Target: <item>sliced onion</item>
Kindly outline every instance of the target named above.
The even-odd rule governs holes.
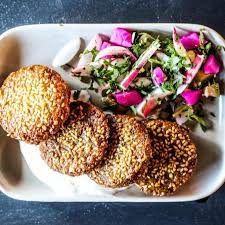
[[[134,56],[132,52],[131,52],[127,49],[123,47],[119,46],[112,46],[107,48],[106,48],[100,51],[97,55],[95,59],[95,61],[96,61],[104,57],[109,55],[114,56],[121,56],[126,55],[130,57],[131,61],[135,62],[136,61],[136,57]]]
[[[103,36],[99,35],[101,34],[96,34],[91,40],[87,46],[85,50],[90,51],[94,49],[95,47],[96,49],[96,50],[100,51],[100,49],[102,45],[103,40],[102,39]],[[93,61],[93,56],[91,52],[90,52],[86,54],[82,54],[82,55],[77,65],[77,67],[83,67],[89,64]]]
[[[173,44],[176,51],[179,56],[186,58],[186,64],[190,64],[191,63],[189,57],[187,56],[187,52],[180,40],[178,35],[176,31],[176,29],[174,26],[173,33]]]

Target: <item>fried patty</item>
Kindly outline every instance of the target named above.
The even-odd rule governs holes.
[[[43,65],[35,65],[22,68],[17,71],[10,74],[5,80],[0,90],[0,124],[10,137],[33,144],[37,144],[42,141],[47,139],[52,135],[59,131],[60,128],[69,116],[70,108],[69,109],[70,93],[70,89],[57,72]]]
[[[193,142],[192,142],[188,133],[185,129],[175,123],[167,121],[157,120],[153,120],[149,121],[145,121],[144,123],[148,130],[151,138],[151,142],[153,151],[153,156],[149,161],[145,172],[143,176],[139,176],[136,182],[140,189],[146,193],[155,196],[159,196],[170,195],[174,193],[177,189],[188,181],[191,177],[196,166],[197,157],[196,148]]]
[[[41,158],[45,160],[49,167],[58,172],[72,176],[77,176],[86,173],[90,172],[103,158],[105,154],[106,149],[108,146],[109,130],[108,121],[105,115],[101,110],[89,103],[79,101],[71,103],[71,113],[68,120],[66,122],[63,129],[50,139],[40,144]]]
[[[134,118],[129,116],[123,115],[108,115],[110,128],[110,135],[109,146],[107,152],[107,154],[102,162],[93,170],[89,173],[89,177],[95,181],[98,184],[108,187],[115,188],[127,186],[131,182],[145,162],[151,157],[151,150],[150,139],[146,128],[139,122]]]

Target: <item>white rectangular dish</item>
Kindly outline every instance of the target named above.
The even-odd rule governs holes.
[[[209,196],[222,186],[225,180],[225,116],[224,112],[225,108],[225,96],[221,95],[218,100],[210,109],[216,116],[214,119],[214,128],[205,133],[199,128],[194,131],[193,137],[198,149],[198,164],[197,169],[191,181],[186,184],[173,196],[158,197],[146,196],[132,187],[125,191],[120,191],[113,194],[109,191],[105,192],[95,188],[92,188],[85,178],[74,180],[62,178],[62,175],[49,171],[38,164],[39,156],[34,146],[26,145],[9,138],[1,129],[0,132],[0,190],[7,195],[13,198],[22,200],[37,201],[86,202],[158,202],[191,201],[203,198]],[[145,24],[70,24],[62,25],[58,24],[46,25],[33,25],[18,27],[10,30],[4,33],[0,36],[0,85],[8,73],[16,70],[20,67],[35,64],[44,64],[51,67],[52,61],[58,49],[75,36],[79,36],[87,43],[95,33],[109,34],[114,27],[125,27],[133,29],[157,32],[168,34],[172,32],[173,26],[178,28],[179,32],[196,31],[205,27],[207,36],[214,44],[225,46],[225,40],[215,31],[205,26],[192,24],[155,24],[147,23]],[[75,82],[68,72],[60,68],[53,68],[58,71],[73,89],[79,87],[82,83]],[[87,188],[83,191],[71,190],[73,186],[73,182],[83,182],[82,190],[85,186]],[[224,65],[225,63],[225,54],[223,50],[221,57]],[[220,74],[221,79],[225,78],[224,68]],[[43,179],[48,180],[50,185],[45,184]]]

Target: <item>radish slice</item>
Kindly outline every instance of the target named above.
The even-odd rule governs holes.
[[[140,71],[142,67],[146,64],[148,60],[156,51],[160,46],[159,41],[154,41],[148,48],[145,52],[143,52],[136,63],[136,64],[129,74],[129,75],[125,77],[123,81],[122,81],[120,85],[122,89],[126,90],[135,78],[136,78]]]
[[[135,90],[130,90],[132,91],[128,91],[116,93],[115,92],[114,96],[118,104],[119,103],[120,105],[127,106],[136,105],[140,103],[141,101],[142,103],[142,98],[140,94],[140,93]]]
[[[202,90],[194,90],[186,89],[181,95],[184,99],[187,105],[191,106],[197,104],[199,101],[202,95]]]
[[[184,47],[180,40],[175,27],[173,29],[173,44],[175,49],[179,56],[184,57],[188,56],[187,55],[186,49]]]
[[[79,37],[75,37],[63,46],[57,53],[53,60],[52,65],[55,67],[59,67],[64,65],[71,61],[78,52],[80,48],[81,42],[80,38]]]
[[[192,80],[193,80],[200,68],[203,62],[205,57],[203,56],[205,55],[197,55],[193,63],[193,66],[187,71],[185,75],[186,77],[186,83],[190,84]]]
[[[192,81],[195,77],[203,63],[205,57],[203,56],[205,55],[197,55],[193,63],[193,65],[190,69],[186,71],[185,75],[186,79],[185,84],[181,85],[177,90],[177,95],[181,94],[188,86]]]
[[[170,91],[164,91],[160,88],[157,88],[146,97],[137,107],[137,111],[138,115],[142,116],[143,117],[147,117],[151,112],[158,104],[158,100],[162,100],[163,99],[167,96],[171,95],[173,93]]]
[[[119,46],[112,46],[107,48],[106,48],[100,51],[97,55],[95,59],[95,61],[96,61],[104,57],[109,55],[114,56],[121,56],[125,55],[129,56],[132,62],[135,62],[136,61],[136,57],[134,56],[132,52],[131,52],[127,49],[123,47]]]
[[[180,40],[178,35],[177,34],[176,29],[174,26],[173,33],[173,44],[176,51],[179,56],[186,58],[186,63],[189,64],[191,63],[189,58],[187,54],[187,52]]]
[[[102,40],[103,42],[102,37],[104,37],[99,34],[96,34],[91,40],[87,46],[85,50],[91,51],[91,49],[92,51],[95,47],[97,51],[100,51],[100,49],[102,45]],[[82,55],[78,63],[77,67],[83,67],[87,65],[93,61],[93,56],[91,52],[90,52],[86,54],[82,54]]]

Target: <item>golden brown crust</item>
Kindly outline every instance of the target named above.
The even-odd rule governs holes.
[[[40,144],[41,157],[45,160],[49,167],[59,172],[72,176],[76,176],[84,174],[89,172],[103,159],[106,149],[108,146],[109,130],[108,121],[104,113],[99,109],[91,104],[83,102],[78,101],[71,103],[71,113],[68,120],[66,121],[63,129],[50,139]]]
[[[146,128],[139,122],[134,118],[129,116],[123,115],[109,115],[110,134],[110,138],[108,150],[106,157],[102,163],[89,173],[89,177],[97,183],[106,187],[110,187],[114,188],[126,186],[132,182],[137,173],[143,165],[151,156],[151,150],[150,139]]]
[[[55,71],[43,65],[32,65],[34,66],[24,67],[15,72],[11,73],[4,82],[0,90],[0,124],[10,137],[24,141],[28,143],[37,144],[42,141],[47,139],[52,135],[59,131],[60,128],[69,116],[70,109],[69,108],[70,89],[62,79],[60,75]]]
[[[197,158],[196,147],[191,140],[187,130],[172,122],[159,120],[152,120],[144,122],[149,132],[152,141],[153,157],[149,160],[148,164],[148,168],[144,175],[139,176],[136,182],[140,189],[146,193],[151,195],[158,196],[170,195],[174,193],[179,187],[187,182],[191,177],[196,166]]]

